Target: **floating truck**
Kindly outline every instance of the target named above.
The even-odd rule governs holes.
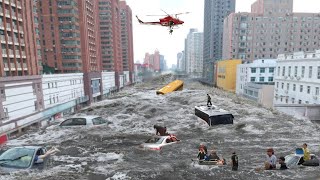
[[[170,83],[163,87],[159,90],[156,91],[156,93],[157,95],[162,94],[162,95],[175,91],[182,90],[183,88],[183,81],[180,80],[176,80],[171,82]]]

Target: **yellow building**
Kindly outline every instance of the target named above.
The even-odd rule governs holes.
[[[237,65],[242,63],[242,60],[236,59],[232,59],[234,60],[222,60],[217,62],[217,87],[221,88],[224,90],[232,92],[235,92],[236,88],[236,79]]]

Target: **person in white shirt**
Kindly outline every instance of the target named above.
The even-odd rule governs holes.
[[[275,155],[274,156],[274,152],[273,148],[269,148],[267,151],[267,158],[265,164],[265,169],[267,170],[271,170],[276,168],[277,159]]]

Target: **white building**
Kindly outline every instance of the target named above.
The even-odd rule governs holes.
[[[55,106],[59,104],[71,101],[85,96],[84,90],[83,77],[83,73],[73,73],[71,74],[59,74],[43,75],[42,80],[43,96],[45,109]]]
[[[2,108],[0,111],[0,135],[4,132],[13,131],[17,129],[26,125],[31,124],[38,119],[33,116],[43,109],[43,103],[41,85],[41,76],[26,76],[22,77],[20,76],[18,77],[12,77],[0,78],[0,108]]]
[[[202,77],[203,65],[203,33],[201,32],[197,32],[197,30],[195,29],[190,29],[190,31],[188,35],[187,34],[185,55],[186,65],[186,72],[193,77]]]
[[[320,97],[319,93],[320,83],[320,49],[315,52],[311,53],[298,52],[291,54],[280,54],[278,57],[276,70],[275,75],[275,90],[274,105],[289,104],[320,104]]]
[[[236,89],[236,94],[244,94],[244,86],[246,86],[249,82],[254,83],[269,84],[267,83],[274,82],[274,72],[276,65],[276,59],[257,59],[259,60],[255,60],[251,63],[247,64],[241,64],[237,66],[237,70]]]
[[[102,72],[102,79],[103,93],[105,97],[109,95],[111,93],[117,89],[115,82],[115,72]]]
[[[183,62],[184,51],[181,52],[180,51],[177,55],[177,70],[182,71],[183,69],[183,65],[182,67],[183,63],[182,60]]]

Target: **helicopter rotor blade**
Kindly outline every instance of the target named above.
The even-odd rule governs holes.
[[[161,11],[162,11],[168,15],[169,16],[171,15],[169,14],[165,11],[161,9]]]
[[[167,16],[165,15],[145,15],[148,16]]]
[[[185,12],[183,13],[178,13],[174,14],[177,16],[178,15],[184,14],[188,14],[192,12]]]

